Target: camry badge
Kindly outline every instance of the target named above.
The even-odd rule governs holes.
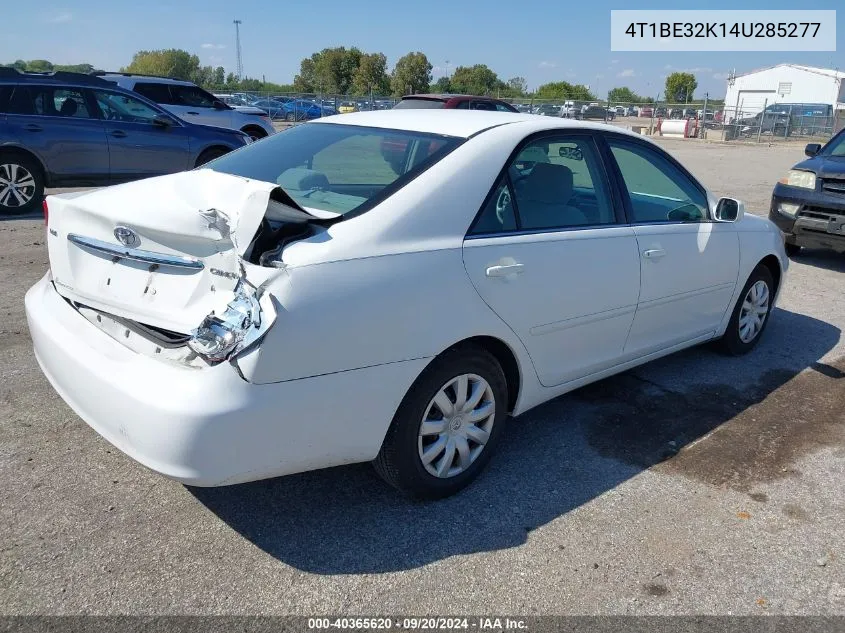
[[[117,226],[113,232],[116,239],[123,245],[129,248],[134,248],[141,242],[136,232],[129,228],[122,226]]]

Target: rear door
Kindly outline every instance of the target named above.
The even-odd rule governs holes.
[[[481,297],[521,338],[533,361],[541,384],[552,387],[597,372],[617,364],[634,316],[640,284],[638,248],[633,229],[624,223],[621,205],[616,204],[599,151],[590,133],[556,132],[529,139],[525,142],[493,188],[463,245],[465,268]]]
[[[103,122],[87,100],[83,89],[49,85],[28,85],[17,85],[12,92],[7,109],[7,123],[11,136],[18,139],[22,146],[30,150],[40,158],[50,174],[51,184],[71,183],[78,184],[104,184],[108,181],[109,167],[109,149],[105,134]]]
[[[607,140],[627,196],[626,207],[637,238],[642,281],[637,311],[626,347],[626,356],[638,357],[714,333],[728,308],[737,280],[739,265],[739,243],[735,223],[722,223],[711,221],[707,192],[663,151],[644,142],[613,136]]]
[[[190,128],[176,121],[170,126],[157,125],[152,121],[162,113],[140,100],[121,92],[104,89],[92,89],[93,100],[102,116],[110,154],[110,180],[115,183],[145,177],[177,172],[192,168],[190,146]]]

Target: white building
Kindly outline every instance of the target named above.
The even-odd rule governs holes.
[[[729,77],[725,101],[726,119],[731,120],[738,111],[742,117],[752,116],[762,111],[765,107],[774,103],[790,104],[824,104],[832,106],[833,110],[845,110],[845,72],[833,70],[793,64],[780,64],[773,66]]]

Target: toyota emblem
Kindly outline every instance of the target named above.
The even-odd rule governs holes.
[[[129,228],[123,226],[119,226],[114,229],[114,236],[124,247],[133,248],[135,247],[141,242],[136,232]]]

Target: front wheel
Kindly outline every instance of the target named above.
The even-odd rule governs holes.
[[[741,293],[733,312],[725,333],[719,342],[722,350],[731,355],[740,355],[750,352],[758,343],[769,319],[775,290],[772,276],[768,268],[764,264],[759,264],[752,272]]]
[[[476,478],[489,460],[500,438],[507,416],[508,391],[505,376],[497,360],[488,351],[476,346],[465,346],[451,349],[427,367],[409,390],[396,412],[374,465],[380,476],[393,486],[413,497],[435,499],[455,494]]]
[[[198,158],[196,162],[196,167],[199,167],[220,157],[229,152],[221,148],[211,148],[202,152]]]

